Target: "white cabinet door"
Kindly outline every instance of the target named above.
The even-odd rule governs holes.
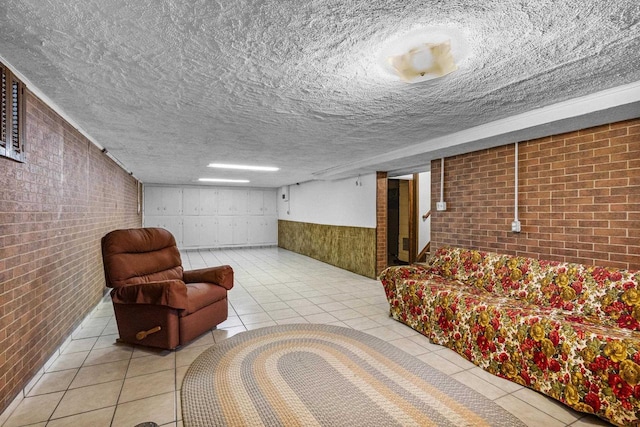
[[[209,216],[218,214],[218,190],[211,188],[204,188],[200,190],[200,215],[207,215]]]
[[[196,188],[185,188],[183,191],[183,214],[188,216],[191,215],[199,215],[201,211],[200,198],[200,189]]]
[[[162,228],[167,229],[174,237],[178,246],[183,246],[182,218],[178,216],[165,216],[162,221],[163,225]]]
[[[247,213],[250,215],[263,215],[264,211],[263,200],[263,191],[259,190],[252,190],[248,192],[248,206]]]
[[[249,243],[254,244],[262,244],[265,242],[264,221],[263,217],[254,216],[248,219],[248,235]]]
[[[246,215],[248,208],[248,192],[245,190],[234,190],[233,195],[234,215]]]
[[[218,192],[218,215],[226,216],[234,214],[234,190],[226,189],[219,189]]]
[[[218,246],[218,222],[216,217],[212,216],[201,216],[200,239],[200,246],[207,247],[214,247]]]
[[[264,191],[263,195],[264,199],[263,206],[264,206],[263,213],[266,216],[273,216],[277,215],[277,191]]]
[[[155,216],[162,215],[163,202],[162,201],[162,187],[150,187],[144,186],[144,210],[145,216]]]
[[[265,217],[265,243],[272,244],[278,244],[278,218],[274,216],[272,217]]]
[[[154,227],[163,228],[169,231],[174,237],[178,246],[182,246],[183,242],[182,217],[176,216],[159,216],[156,215],[152,216],[145,216],[144,223],[144,227]]]
[[[185,216],[183,220],[183,247],[195,247],[212,248],[218,246],[218,229],[217,218],[213,216]]]
[[[233,217],[228,216],[226,217],[218,217],[218,245],[224,246],[233,244]]]
[[[183,191],[183,215],[216,215],[218,208],[217,203],[218,195],[216,189],[211,189],[185,188]]]
[[[186,247],[197,247],[201,245],[201,221],[200,217],[196,216],[185,216],[183,220],[183,245]]]
[[[183,190],[181,188],[171,187],[162,187],[162,193],[163,215],[173,216],[178,215],[182,215],[182,194]]]
[[[244,244],[248,243],[248,219],[245,217],[235,217],[233,220],[233,244],[236,245]]]
[[[145,214],[150,216],[159,215],[173,216],[182,215],[182,188],[172,187],[151,186],[144,189],[144,200]]]
[[[251,217],[248,219],[249,241],[250,244],[277,244],[277,217],[262,217]]]
[[[247,190],[227,189],[222,189],[218,191],[218,215],[246,215],[248,202]]]
[[[164,217],[156,215],[145,215],[144,219],[144,223],[143,226],[145,227],[164,228],[163,225],[163,221]]]

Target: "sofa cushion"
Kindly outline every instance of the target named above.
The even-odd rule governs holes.
[[[498,304],[489,296],[465,295],[461,293],[442,291],[434,300],[434,310],[430,319],[430,339],[433,343],[449,347],[488,372],[537,390],[581,411],[608,415],[608,419],[621,424],[634,419],[633,411],[638,405],[640,394],[640,333],[603,323],[595,316],[580,316],[567,311],[550,308],[538,309],[534,306],[512,304],[508,306]]]
[[[429,264],[428,271],[422,271],[416,276],[402,272],[389,272],[386,277],[420,279],[430,275],[438,275],[446,279],[457,281],[473,287],[483,289],[494,294],[518,300],[526,300],[528,304],[544,307],[550,307],[580,314],[608,319],[619,327],[640,331],[640,272],[591,266],[573,263],[550,261],[471,250],[445,247],[438,250]]]

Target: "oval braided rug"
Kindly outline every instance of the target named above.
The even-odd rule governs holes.
[[[181,390],[183,421],[185,426],[409,426],[524,426],[519,420],[492,401],[392,345],[363,332],[336,326],[308,324],[297,324],[262,328],[238,334],[206,350],[195,360],[186,373]]]

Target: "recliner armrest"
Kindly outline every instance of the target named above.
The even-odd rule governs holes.
[[[180,280],[167,280],[165,281],[151,282],[114,288],[111,292],[111,296],[114,303],[127,304],[145,304],[167,306],[176,309],[187,309],[187,289],[185,283]]]
[[[183,279],[185,283],[207,282],[216,284],[223,287],[228,290],[233,289],[234,273],[232,268],[228,265],[222,265],[224,266],[211,267],[202,269],[183,271]]]

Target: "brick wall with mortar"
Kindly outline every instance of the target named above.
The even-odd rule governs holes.
[[[99,301],[105,290],[99,239],[111,229],[141,226],[141,218],[138,214],[138,182],[122,169],[39,99],[27,92],[26,141],[26,163],[19,163],[0,157],[0,414]]]
[[[474,152],[445,159],[444,195],[448,210],[441,212],[436,210],[436,203],[440,198],[440,160],[432,161],[432,215],[431,220],[432,252],[442,246],[456,246],[554,260],[636,269],[640,269],[640,118],[519,143],[519,217],[522,229],[520,234],[510,232],[514,214],[515,144]]]
[[[376,181],[376,276],[380,274],[384,268],[386,268],[388,262],[387,247],[387,226],[388,204],[388,181],[386,172],[377,172]]]

